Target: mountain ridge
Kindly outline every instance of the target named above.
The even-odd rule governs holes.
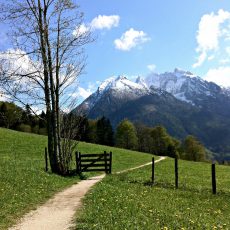
[[[230,147],[228,143],[230,139],[230,131],[226,130],[230,123],[230,91],[219,86],[212,82],[208,82],[193,74],[187,71],[175,69],[174,72],[168,72],[161,74],[149,74],[146,78],[138,77],[135,82],[129,81],[126,77],[122,76],[115,78],[110,78],[102,83],[95,92],[77,107],[74,111],[79,114],[85,114],[90,118],[95,119],[104,115],[111,120],[114,127],[124,118],[128,118],[133,122],[137,122],[145,124],[149,126],[163,125],[168,129],[169,133],[181,139],[189,134],[195,135],[207,146],[214,151],[230,151]]]

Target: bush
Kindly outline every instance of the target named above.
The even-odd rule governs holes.
[[[45,128],[40,128],[38,132],[38,134],[43,135],[47,135],[47,129]]]
[[[23,132],[26,132],[31,133],[32,130],[30,125],[23,124],[19,124],[21,125],[17,126],[16,130]]]

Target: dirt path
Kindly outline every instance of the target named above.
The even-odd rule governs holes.
[[[97,176],[89,179],[80,181],[79,183],[68,188],[63,191],[56,194],[53,198],[49,200],[43,205],[39,207],[35,210],[25,215],[21,220],[19,224],[9,229],[10,230],[66,230],[73,226],[74,226],[73,220],[76,212],[81,206],[81,200],[91,187],[103,179],[105,175]],[[120,173],[129,171],[143,167],[152,163],[153,162],[148,163],[143,165],[119,172]],[[161,158],[155,161],[156,163],[160,161],[165,159],[165,157],[161,157]]]
[[[139,166],[124,170],[116,173],[116,174],[120,174],[121,173],[130,171],[144,167],[148,165],[151,165],[153,163],[151,162],[144,164]],[[157,163],[165,159],[167,157],[160,157],[159,159],[154,161],[156,163]]]

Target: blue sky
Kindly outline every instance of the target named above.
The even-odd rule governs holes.
[[[224,86],[230,86],[230,7],[229,0],[163,0],[144,0],[140,1],[128,0],[80,0],[77,1],[85,15],[85,22],[83,29],[90,27],[97,38],[95,42],[87,46],[86,51],[87,57],[87,64],[84,75],[80,77],[80,84],[79,93],[84,97],[90,94],[104,80],[109,77],[123,74],[131,78],[140,75],[144,77],[151,72],[160,72],[173,71],[175,67],[190,71],[202,77],[207,80],[215,82]],[[5,27],[1,25],[1,29],[0,34],[1,38],[0,45],[1,50],[7,48],[5,41]]]
[[[85,13],[85,22],[89,24],[100,15],[103,16],[112,16],[116,15],[120,19],[110,28],[93,29],[94,33],[97,37],[97,41],[89,46],[87,49],[88,60],[87,61],[86,74],[81,77],[82,87],[89,92],[93,90],[96,82],[102,81],[111,76],[125,74],[131,78],[138,75],[145,76],[152,71],[157,72],[173,71],[175,67],[190,71],[208,80],[214,81],[221,85],[230,86],[230,70],[229,66],[230,48],[230,41],[229,37],[230,27],[230,6],[229,1],[220,0],[187,0],[183,1],[179,0],[144,0],[140,1],[122,0],[81,0],[79,3],[83,12]],[[139,32],[139,37],[131,48],[123,49],[126,46],[116,47],[115,40],[120,38],[129,30]],[[125,35],[132,37],[129,32]]]

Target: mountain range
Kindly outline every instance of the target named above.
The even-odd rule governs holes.
[[[95,119],[104,116],[109,118],[114,128],[122,120],[126,118],[136,123],[142,123],[150,127],[158,125],[163,125],[168,131],[172,135],[180,139],[184,138],[187,135],[195,135],[207,147],[212,151],[220,153],[230,153],[230,90],[219,86],[214,83],[206,81],[190,72],[176,69],[172,72],[166,72],[162,74],[157,74],[153,73],[144,78],[138,77],[135,82],[132,81],[123,76],[109,78],[102,83],[95,92],[82,102],[74,111],[79,114],[86,114],[88,118]]]

